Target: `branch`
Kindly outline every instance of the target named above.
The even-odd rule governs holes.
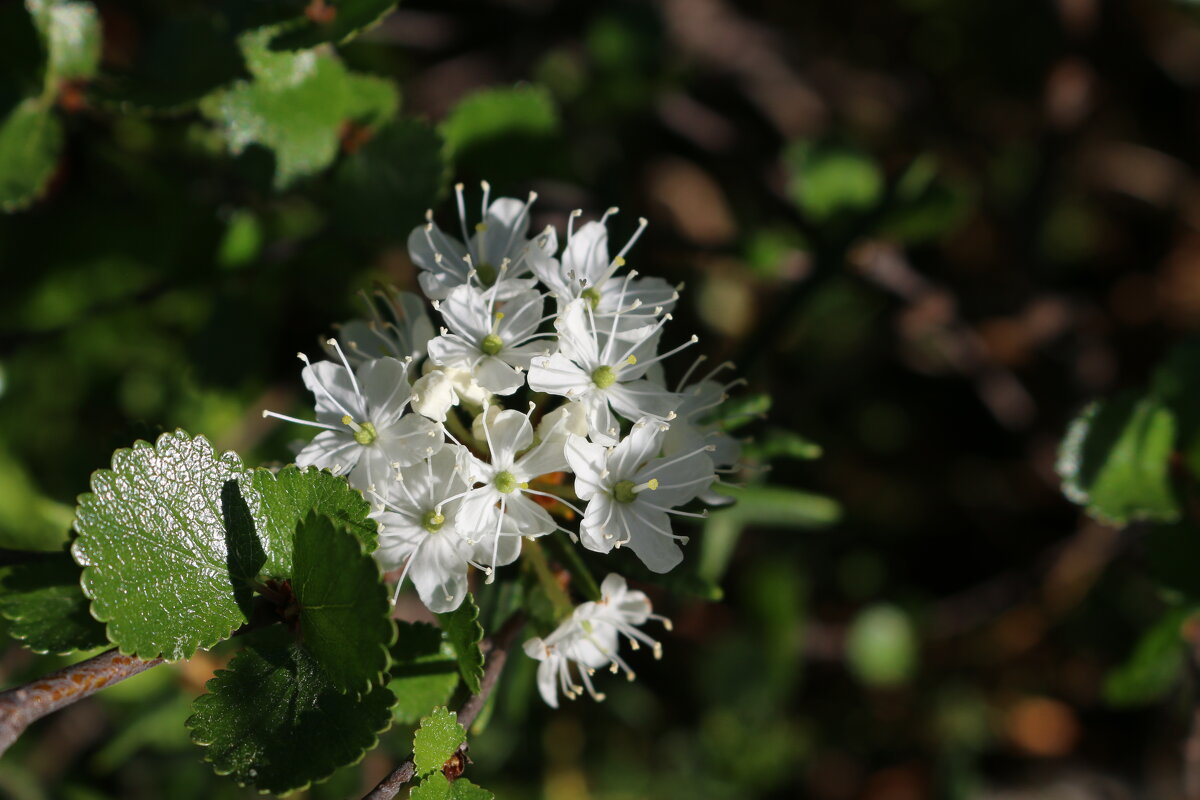
[[[482,710],[502,671],[515,637],[525,622],[524,613],[517,611],[506,621],[491,642],[487,655],[487,661],[479,692],[470,696],[458,710],[457,721],[468,730]],[[415,765],[411,756],[379,783],[363,800],[391,800],[415,777]],[[457,752],[462,753],[466,748],[465,742]]]
[[[43,677],[25,685],[0,693],[0,754],[4,753],[31,723],[61,708],[91,695],[103,688],[138,674],[162,662],[162,659],[145,660],[132,656],[123,655],[116,648]]]

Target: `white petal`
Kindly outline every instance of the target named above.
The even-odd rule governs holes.
[[[494,422],[490,422],[487,430],[492,464],[499,468],[503,465],[511,465],[515,459],[516,453],[524,450],[532,444],[533,438],[532,426],[525,414],[515,410],[505,410],[496,415]]]
[[[365,362],[355,373],[372,421],[378,427],[389,423],[399,417],[405,404],[410,399],[410,386],[406,376],[406,366],[396,358],[384,357]]]
[[[306,366],[302,370],[302,379],[305,385],[314,395],[318,420],[328,423],[339,424],[342,416],[348,414],[357,422],[367,419],[367,412],[354,389],[350,374],[344,366],[330,361],[319,361]]]
[[[474,372],[475,378],[480,386],[497,395],[510,395],[525,384],[525,375],[499,358],[490,356],[482,359],[476,366]]]
[[[363,448],[355,441],[347,428],[347,433],[343,434],[339,431],[322,431],[296,455],[295,462],[300,467],[314,466],[324,469],[329,469],[338,474],[346,474],[356,464]]]
[[[605,225],[595,221],[590,221],[574,231],[563,255],[564,271],[569,273],[573,271],[578,279],[585,279],[588,286],[594,286],[607,270],[610,263],[607,244],[608,233]]]
[[[440,312],[448,327],[454,332],[474,343],[481,341],[490,331],[491,327],[488,310],[488,305],[483,295],[472,286],[463,285],[454,288],[440,304]]]
[[[608,460],[608,468],[613,476],[612,481],[632,479],[640,468],[652,459],[658,456],[664,433],[664,424],[655,420],[643,418],[633,426],[630,432],[611,453]]]
[[[529,371],[528,382],[531,389],[535,391],[564,396],[582,395],[594,387],[591,376],[561,353],[556,353],[550,356],[532,361]]]
[[[599,492],[605,491],[602,482],[601,474],[606,468],[606,452],[603,446],[590,442],[578,436],[571,436],[565,447],[565,455],[571,470],[576,475],[575,488],[577,496],[584,501],[589,500]]]

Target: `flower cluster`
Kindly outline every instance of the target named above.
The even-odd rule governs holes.
[[[389,289],[366,298],[372,318],[347,322],[326,344],[327,361],[305,362],[301,377],[316,399],[316,421],[263,413],[320,429],[295,460],[342,474],[371,501],[380,529],[379,559],[386,570],[403,569],[396,590],[408,577],[429,610],[447,613],[463,603],[471,567],[493,580],[496,570],[519,559],[524,539],[563,534],[598,554],[627,546],[652,572],[665,573],[680,564],[687,539],[672,529],[672,516],[703,516],[682,508],[696,501],[714,503],[712,485],[739,457],[738,444],[709,420],[730,386],[715,379],[721,368],[694,380],[698,359],[672,390],[665,382],[664,361],[695,343],[696,336],[662,353],[660,344],[679,293],[664,281],[626,269],[626,256],[647,225],[644,219],[617,255],[610,255],[607,224],[615,209],[577,227],[580,211],[570,214],[562,250],[554,227],[530,235],[530,207],[536,197],[491,199],[485,182],[480,222],[470,225],[461,184],[456,191],[461,239],[438,228],[431,214],[407,239],[421,288],[436,314],[436,328],[422,297]],[[570,698],[582,693],[566,665],[574,661],[581,681],[592,696],[591,669],[608,664],[632,673],[616,653],[619,637],[658,646],[635,627],[654,617],[645,594],[627,591],[623,578],[609,574],[599,600],[582,604],[548,637],[527,642],[526,652],[540,660],[539,685],[548,704],[557,704],[556,685]]]

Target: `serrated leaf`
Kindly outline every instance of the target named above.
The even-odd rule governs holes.
[[[0,569],[0,617],[10,621],[7,633],[35,652],[61,655],[108,645],[104,625],[90,615],[89,603],[80,586],[81,569],[65,552]]]
[[[42,105],[37,99],[31,98],[18,105],[0,125],[0,210],[10,212],[27,206],[42,195],[56,168],[63,137],[62,127],[57,117]]]
[[[1142,635],[1129,658],[1122,664],[1108,673],[1105,680],[1104,695],[1109,704],[1120,707],[1142,705],[1159,700],[1180,680],[1187,662],[1186,651],[1181,629],[1185,621],[1197,609],[1190,607],[1172,609]]]
[[[876,204],[882,195],[884,184],[882,173],[873,161],[867,155],[852,147],[836,144],[821,144],[809,142],[795,142],[785,150],[784,161],[790,172],[789,194],[796,205],[807,217],[816,222],[826,221],[838,215],[864,212]]]
[[[1169,461],[1173,449],[1176,428],[1173,413],[1154,396],[1127,393],[1111,399],[1092,404],[1072,422],[1060,448],[1056,469],[1063,482],[1063,492],[1071,500],[1086,507],[1093,516],[1119,525],[1140,519],[1170,521],[1179,518],[1179,506],[1169,476]]]
[[[95,74],[99,64],[102,43],[99,16],[91,3],[68,0],[26,0],[27,7],[45,41],[48,54],[47,66],[49,80],[69,80],[90,78]]]
[[[436,131],[421,121],[402,118],[381,129],[360,149],[344,157],[337,167],[333,201],[338,224],[353,234],[374,239],[403,240],[412,228],[398,221],[420,219],[426,209],[432,207],[445,189],[449,175],[449,165],[444,156],[444,143]]]
[[[363,32],[376,26],[397,7],[398,0],[342,0],[330,4],[336,15],[327,22],[316,22],[307,18],[294,28],[278,35],[271,43],[272,48],[278,50],[295,50],[312,48],[324,43],[344,44]]]
[[[389,660],[388,649],[396,632],[391,621],[389,597],[376,561],[364,551],[361,543],[343,526],[337,525],[327,516],[313,513],[296,527],[292,586],[300,611],[301,638],[306,648],[323,668],[334,687],[342,691],[365,692],[374,684],[382,684]]]
[[[425,776],[436,771],[440,771],[445,763],[466,740],[466,731],[457,721],[457,714],[444,707],[439,707],[421,721],[420,726],[414,735],[413,748],[413,758],[417,776]]]
[[[471,693],[478,693],[484,669],[484,657],[479,645],[483,637],[483,627],[478,623],[479,610],[472,595],[468,593],[459,608],[454,611],[438,615],[439,622],[455,652],[461,676]]]
[[[71,549],[77,562],[85,566],[82,583],[96,618],[108,623],[108,635],[123,651],[145,658],[162,657],[172,660],[190,657],[197,648],[211,647],[246,621],[247,616],[234,592],[232,557],[244,548],[230,547],[231,539],[246,537],[246,530],[225,524],[242,515],[233,496],[249,477],[235,453],[215,454],[207,440],[178,431],[162,435],[154,447],[143,441],[113,454],[112,468],[93,473],[92,492],[80,496],[75,520],[79,536]]]
[[[154,447],[144,442],[114,454],[112,468],[93,473],[91,494],[80,495],[75,524],[80,534],[72,549],[77,562],[85,566],[83,584],[95,617],[108,623],[108,637],[124,651],[149,659],[161,655],[169,660],[190,657],[197,648],[209,648],[248,620],[252,607],[252,584],[261,576],[290,578],[296,525],[312,508],[348,526],[365,546],[374,546],[375,523],[365,517],[370,508],[360,494],[329,472],[288,468],[275,475],[266,470],[247,471],[234,453],[216,454],[206,440],[179,431],[161,436]]]
[[[461,777],[451,783],[442,773],[437,772],[432,774],[414,788],[410,796],[410,800],[494,800],[494,795],[490,792]]]
[[[435,707],[447,704],[460,680],[456,656],[453,648],[444,638],[441,630],[425,623],[399,622],[396,644],[392,648],[393,665],[390,671],[391,679],[388,686],[397,699],[392,711],[394,718],[402,724],[415,724]]]
[[[314,509],[349,528],[367,552],[373,552],[377,546],[377,524],[369,516],[370,506],[361,493],[349,487],[345,478],[336,476],[326,470],[288,466],[276,473],[261,468],[254,470],[251,481],[251,494],[259,501],[254,506],[260,539],[268,543],[269,559],[260,571],[270,576],[285,577],[292,574],[292,548],[297,525]]]
[[[390,726],[391,692],[380,686],[361,696],[339,692],[313,657],[298,644],[286,644],[277,640],[243,648],[226,669],[218,671],[206,686],[208,693],[195,700],[193,716],[186,721],[194,742],[207,748],[205,756],[218,774],[230,774],[242,785],[252,784],[261,791],[282,794],[328,778],[338,768],[356,763],[377,744],[377,734]]]
[[[345,122],[359,121],[377,125],[394,114],[399,102],[394,85],[382,78],[353,74],[331,56],[301,53],[277,58],[294,61],[293,82],[280,84],[269,81],[240,81],[202,101],[200,110],[222,128],[229,150],[236,155],[254,143],[271,149],[275,156],[275,186],[283,189],[299,177],[317,172],[329,165],[337,155],[341,128]],[[273,76],[288,72],[275,60],[268,71]]]

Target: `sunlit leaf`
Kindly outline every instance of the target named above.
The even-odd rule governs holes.
[[[448,711],[445,707],[439,707],[423,720],[414,736],[413,747],[413,758],[417,776],[424,776],[439,770],[466,739],[466,731],[457,721],[457,713]]]

